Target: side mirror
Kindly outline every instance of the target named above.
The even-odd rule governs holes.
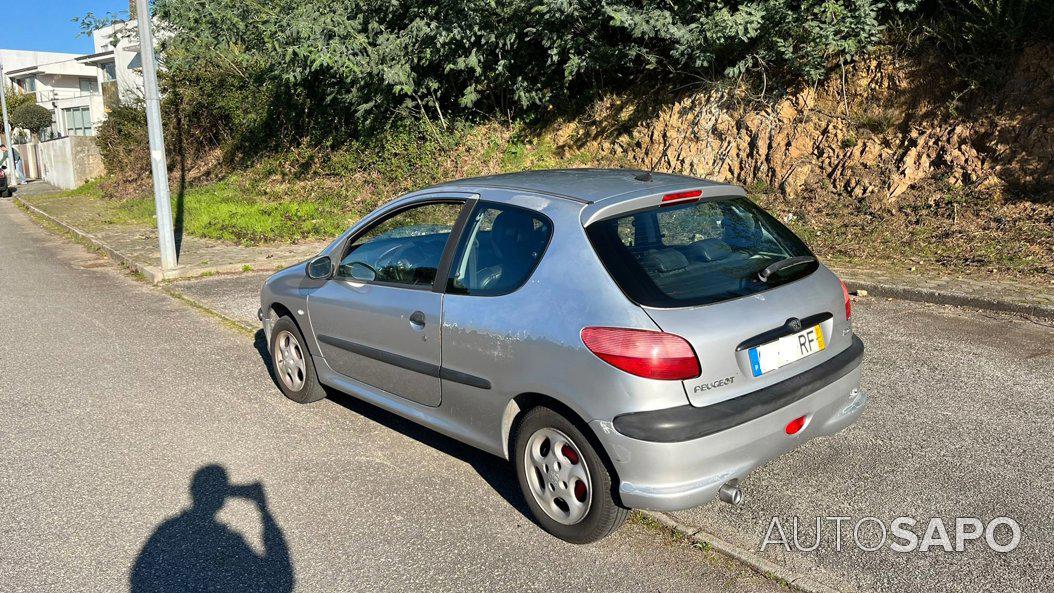
[[[332,259],[328,256],[323,255],[309,261],[306,267],[306,273],[309,278],[314,279],[327,279],[331,277],[333,272],[333,264]]]
[[[373,282],[376,278],[376,271],[370,266],[361,262],[352,262],[352,263],[341,266],[340,275],[362,282]]]

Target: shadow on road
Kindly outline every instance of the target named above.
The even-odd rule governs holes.
[[[328,399],[357,414],[418,441],[448,455],[469,463],[478,474],[500,495],[514,508],[533,523],[537,523],[524,500],[511,467],[505,460],[467,445],[354,397],[326,387]],[[263,331],[259,330],[255,335],[254,345],[271,377],[276,387],[276,393],[280,394],[269,351]]]
[[[130,575],[130,589],[132,593],[190,592],[255,592],[282,593],[292,591],[294,582],[293,568],[284,535],[268,508],[263,487],[260,483],[241,485],[230,485],[226,470],[218,465],[207,465],[196,471],[190,483],[192,506],[162,523],[153,533],[138,555]],[[253,501],[257,506],[263,525],[263,554],[257,554],[242,536],[217,520],[216,516],[229,497],[241,497]]]

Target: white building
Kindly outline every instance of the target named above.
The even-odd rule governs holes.
[[[138,39],[134,20],[97,30],[93,34],[94,52],[88,55],[62,54],[47,52],[20,52],[16,50],[0,50],[6,75],[5,86],[12,86],[21,92],[34,93],[37,103],[54,113],[54,125],[43,133],[44,139],[68,136],[92,136],[105,119],[109,108],[120,102],[134,102],[143,98],[143,86]],[[55,58],[47,61],[34,61],[32,57],[17,54],[36,54],[42,59]]]
[[[96,120],[104,117],[104,107],[97,76],[97,68],[81,64],[75,59],[38,65],[4,71],[19,92],[34,94],[38,104],[53,112],[55,122],[50,130],[43,133],[44,137],[75,135],[83,136],[94,135]]]

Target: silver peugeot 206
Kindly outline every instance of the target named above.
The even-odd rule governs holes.
[[[327,388],[347,393],[512,462],[522,493],[541,528],[575,544],[596,541],[618,528],[630,508],[676,511],[717,499],[736,504],[741,498],[740,481],[755,467],[812,439],[839,431],[857,419],[868,398],[859,388],[863,344],[852,332],[847,289],[788,228],[746,198],[743,189],[690,177],[628,170],[577,169],[527,172],[453,181],[401,196],[361,219],[312,260],[274,274],[262,288],[260,314],[278,386],[289,399],[305,404],[325,397]]]

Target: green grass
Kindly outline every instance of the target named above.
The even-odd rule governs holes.
[[[174,221],[187,235],[217,239],[240,244],[251,244],[279,241],[289,242],[335,236],[347,227],[348,218],[337,201],[305,201],[289,199],[272,200],[251,184],[240,186],[232,181],[227,180],[190,188],[185,193],[181,201],[177,195],[172,199]],[[119,202],[113,222],[154,223],[154,204],[152,198],[145,197]]]

